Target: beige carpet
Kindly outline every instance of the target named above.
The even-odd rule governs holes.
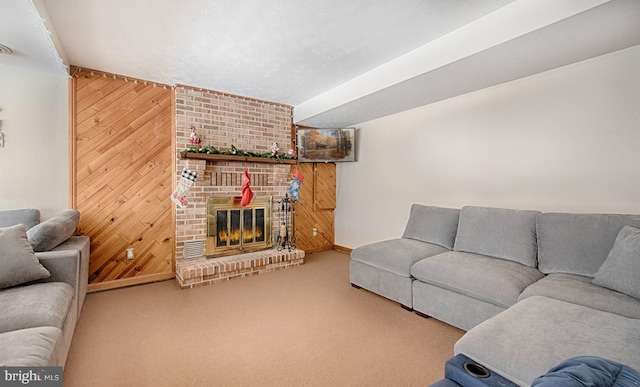
[[[169,281],[91,294],[87,296],[76,330],[64,372],[64,387],[88,386],[426,386],[442,377],[445,361],[453,355],[453,345],[465,332],[434,319],[425,319],[403,309],[398,304],[366,291],[352,288],[349,282],[349,255],[335,251],[307,254],[305,265],[214,285],[181,290],[174,281]]]

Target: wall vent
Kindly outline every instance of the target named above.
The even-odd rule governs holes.
[[[204,241],[202,240],[193,240],[191,241],[186,241],[184,245],[184,258],[191,258],[202,257],[203,253]]]

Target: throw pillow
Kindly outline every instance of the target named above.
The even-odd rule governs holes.
[[[630,226],[624,226],[620,231],[608,256],[600,268],[596,273],[592,283],[617,291],[636,298],[640,298],[640,229]]]
[[[80,212],[74,209],[69,209],[61,212],[49,219],[35,226],[27,231],[28,240],[35,252],[39,252],[48,251],[54,248],[72,236],[76,229],[80,216]]]
[[[45,267],[41,265],[27,239],[26,230],[24,225],[20,224],[18,225],[4,228],[0,228],[0,288],[12,287],[23,283],[50,277],[50,273]]]

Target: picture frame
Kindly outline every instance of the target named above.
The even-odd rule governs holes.
[[[298,162],[351,162],[355,161],[355,155],[356,133],[355,128],[342,128],[340,129],[299,129],[296,134],[297,140],[297,148]]]

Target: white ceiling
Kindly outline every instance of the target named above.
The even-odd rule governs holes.
[[[67,64],[170,85],[181,84],[292,105],[295,123],[320,127],[343,127],[484,88],[640,44],[640,1],[633,0],[218,0],[11,0],[0,5],[0,43],[13,48],[14,54],[0,56],[0,65],[19,66],[39,71],[62,74]]]

